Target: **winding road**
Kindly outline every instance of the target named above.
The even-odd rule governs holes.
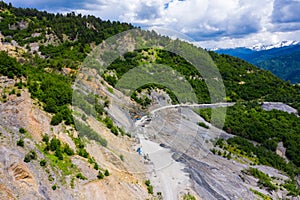
[[[222,102],[224,103],[220,103],[204,104],[181,104],[171,105],[160,107],[151,111],[150,110],[150,114],[154,114],[154,113],[165,109],[174,108],[182,107],[185,108],[183,107],[200,108],[208,108],[225,107],[232,106],[236,103],[228,103]]]

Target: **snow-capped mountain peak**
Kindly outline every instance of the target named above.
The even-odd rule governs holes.
[[[276,44],[266,45],[259,43],[249,48],[256,51],[267,50],[275,48],[279,48],[283,47],[296,45],[300,44],[300,42],[296,41],[284,41],[280,42]]]

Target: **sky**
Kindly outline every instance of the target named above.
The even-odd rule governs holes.
[[[17,7],[29,7],[52,12],[60,12],[64,13],[72,11],[86,15],[94,15],[103,19],[116,20],[124,22],[128,22],[145,29],[164,30],[163,33],[171,36],[175,33],[185,35],[197,45],[206,48],[226,48],[243,46],[250,47],[256,44],[275,44],[281,41],[290,40],[300,41],[300,0],[71,0],[4,0],[6,3],[10,2]]]

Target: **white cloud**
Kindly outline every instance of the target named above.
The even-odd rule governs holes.
[[[188,35],[196,40],[205,40],[211,38],[218,38],[229,37],[240,38],[253,33],[258,33],[268,28],[273,6],[273,0],[186,0],[174,0],[170,1],[166,0],[154,0],[142,1],[138,0],[116,1],[98,0],[91,4],[86,4],[86,8],[92,13],[105,19],[109,19],[125,21],[144,27],[158,26],[166,28],[170,28]]]
[[[262,29],[261,22],[266,21],[265,18],[268,17],[268,13],[272,13],[272,5],[269,4],[270,0],[262,0],[259,1],[231,0],[224,1],[220,0],[190,0],[188,1],[184,1],[167,10],[168,15],[178,19],[178,23],[173,25],[179,30],[193,27],[189,34],[199,34],[199,38],[207,35],[210,36],[211,34],[222,37],[232,35],[240,36],[242,35],[260,31]],[[262,4],[266,6],[261,7]]]
[[[218,48],[224,48],[245,47],[250,47],[256,44],[262,44],[269,45],[278,43],[282,41],[290,40],[294,40],[298,38],[298,42],[299,40],[300,30],[296,30],[298,31],[284,32],[262,32],[254,34],[247,35],[246,37],[242,38],[232,38],[228,37],[220,38],[217,40],[211,40],[192,42],[197,46],[203,47],[211,49]]]
[[[288,0],[284,1],[280,0],[275,0],[274,5],[274,10],[272,18],[275,23],[281,23],[298,22],[299,24],[300,18],[299,12],[300,8],[300,1],[298,0]]]
[[[95,15],[104,19],[116,20],[129,22],[142,27],[151,27],[153,26],[167,28],[186,34],[194,39],[199,41],[203,44],[216,44],[222,45],[222,41],[227,41],[226,45],[237,43],[239,44],[255,42],[259,40],[269,43],[273,41],[274,35],[281,39],[285,40],[292,35],[294,40],[300,40],[300,35],[290,34],[298,31],[300,28],[300,17],[299,13],[300,5],[300,0],[203,0],[128,0],[124,1],[116,0],[83,0],[81,8],[74,5],[73,9],[83,14]],[[42,1],[36,1],[36,5],[40,5]],[[45,8],[47,5],[48,0],[46,0]],[[20,2],[20,0],[10,0],[15,1]]]

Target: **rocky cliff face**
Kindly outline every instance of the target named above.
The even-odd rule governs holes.
[[[54,126],[50,126],[51,115],[43,111],[41,107],[37,101],[31,99],[27,89],[23,88],[20,92],[21,95],[11,94],[7,94],[16,87],[14,87],[15,81],[6,77],[0,77],[1,87],[0,92],[8,97],[0,101],[0,150],[1,154],[0,159],[0,199],[98,199],[145,199],[149,197],[144,182],[146,178],[144,174],[130,173],[130,167],[135,166],[142,165],[141,160],[137,155],[133,154],[131,160],[127,159],[126,151],[123,155],[128,162],[121,160],[119,156],[112,152],[110,148],[115,146],[119,143],[133,153],[136,149],[130,149],[134,144],[134,140],[129,138],[122,138],[114,137],[106,127],[97,120],[89,119],[90,124],[98,131],[107,136],[109,143],[107,149],[101,146],[92,141],[87,141],[86,148],[89,153],[99,164],[99,168],[109,170],[110,175],[101,180],[97,179],[97,172],[86,158],[81,157],[77,155],[70,157],[74,169],[78,169],[87,179],[82,180],[75,177],[76,174],[65,175],[63,170],[57,165],[64,164],[57,161],[53,162],[49,156],[45,154],[41,148],[42,140],[42,136],[45,135],[58,138],[61,142],[67,144],[76,152],[76,147],[71,137],[76,137],[77,133],[73,128],[64,125]],[[24,157],[31,151],[36,152],[36,158],[28,162],[24,162]],[[41,166],[40,161],[47,160],[46,166]],[[23,147],[16,142],[21,140],[24,141]],[[18,131],[21,129],[27,130],[26,132]]]

